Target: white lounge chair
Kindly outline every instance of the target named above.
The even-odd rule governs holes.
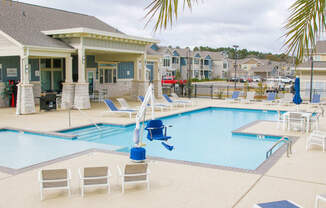
[[[107,99],[105,99],[104,102],[109,109],[109,111],[107,112],[112,113],[127,114],[128,114],[130,119],[132,118],[132,114],[136,114],[137,112],[136,110],[128,109],[130,110],[126,109],[118,109],[111,100]]]
[[[306,145],[306,149],[307,151],[309,150],[311,145],[317,145],[322,147],[323,148],[323,152],[325,152],[326,146],[326,132],[316,130],[312,132],[307,139]]]
[[[239,99],[240,91],[233,91],[232,96],[231,98],[226,98],[226,101],[229,102],[239,102],[240,100]]]
[[[165,100],[170,104],[175,106],[179,106],[179,105],[184,107],[185,109],[186,105],[190,104],[191,103],[177,100],[173,100],[170,98],[165,94],[162,95]]]
[[[79,167],[80,184],[82,198],[84,195],[85,188],[94,187],[107,187],[108,193],[110,193],[110,186],[109,179],[112,175],[109,168],[107,167],[89,167],[80,169]]]
[[[135,107],[137,108],[134,108],[130,107],[130,106],[127,101],[123,98],[117,98],[117,100],[121,106],[122,107],[119,109],[123,110],[137,110],[140,108]]]
[[[68,190],[68,194],[70,197],[71,193],[70,186],[71,175],[71,171],[68,169],[49,169],[47,170],[41,169],[38,174],[38,177],[40,185],[40,190],[41,200],[43,200],[43,191],[48,190]]]
[[[182,102],[191,104],[193,107],[194,103],[192,100],[181,100],[179,96],[175,93],[171,93],[171,95],[174,99],[174,101],[178,102]]]
[[[169,108],[169,106],[171,110],[173,108],[169,105],[164,104],[160,103],[157,103],[154,101],[155,102],[154,107],[154,109],[158,109],[162,111],[163,113],[163,110]],[[144,97],[142,96],[138,96],[138,100],[142,103],[144,101]],[[149,103],[148,106],[151,106]]]
[[[255,100],[254,96],[255,98],[255,92],[247,92],[247,94],[246,98],[242,98],[241,101],[241,103],[249,104],[254,102]]]
[[[122,169],[118,166],[117,165],[118,170],[118,174],[120,178],[122,187],[122,193],[124,193],[125,185],[126,184],[130,184],[145,183],[147,184],[147,188],[149,191],[150,187],[150,181],[149,179],[150,171],[147,163],[136,163],[132,164],[126,164],[124,168]]]
[[[268,104],[266,105],[270,105],[273,104],[277,102],[276,99],[276,93],[272,92],[271,92],[267,94],[267,99],[262,101],[264,102],[262,103]]]

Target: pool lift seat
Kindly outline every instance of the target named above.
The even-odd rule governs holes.
[[[167,140],[171,139],[171,136],[167,136],[167,128],[173,126],[165,126],[161,120],[150,120],[147,124],[146,128],[144,129],[148,131],[147,138],[147,139],[151,141],[156,140],[161,141],[162,145],[167,149],[171,151],[175,148],[167,142],[169,141]]]

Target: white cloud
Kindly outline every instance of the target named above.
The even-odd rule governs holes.
[[[51,1],[45,0],[22,0],[24,2],[57,8],[77,12],[83,13],[97,17],[103,21],[130,35],[145,36],[153,36],[161,41],[161,44],[185,47],[188,46],[192,47],[201,45],[214,47],[231,46],[236,43],[242,48],[246,48],[250,50],[258,50],[266,52],[281,52],[281,47],[283,43],[281,36],[284,31],[282,29],[288,15],[288,8],[295,0],[200,0],[197,6],[196,4],[191,12],[186,8],[182,13],[180,9],[178,21],[173,24],[172,28],[154,34],[152,24],[145,28],[145,13],[144,9],[151,1],[147,0],[142,1],[138,0],[91,0],[55,0]]]

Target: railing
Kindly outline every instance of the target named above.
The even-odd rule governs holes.
[[[279,144],[282,142],[285,142],[287,146],[287,157],[291,156],[289,155],[292,154],[292,140],[288,138],[284,137],[283,137],[275,143],[266,153],[266,160],[269,159],[269,158],[272,154],[273,153],[273,149]]]
[[[87,114],[81,111],[81,109],[74,105],[70,108],[69,109],[69,129],[71,126],[71,112],[72,108],[77,109],[82,116],[91,123],[99,130],[101,131],[102,130],[95,122],[91,120]]]

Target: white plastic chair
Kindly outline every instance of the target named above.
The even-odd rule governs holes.
[[[112,175],[109,168],[107,167],[89,167],[85,168],[82,169],[80,168],[79,167],[80,185],[82,198],[84,195],[85,188],[96,187],[107,187],[108,191],[109,194],[110,192],[110,186],[109,179]]]
[[[146,183],[147,185],[147,189],[150,190],[150,178],[149,180],[150,171],[147,163],[136,163],[134,164],[126,164],[124,168],[122,169],[118,166],[117,165],[118,173],[119,177],[120,177],[122,188],[122,193],[124,193],[125,188],[125,184],[129,184]]]
[[[311,145],[317,145],[322,147],[323,151],[324,152],[325,152],[326,146],[326,132],[318,131],[316,130],[312,132],[307,139],[306,145],[306,149],[307,151],[309,150]]]
[[[289,130],[296,130],[305,131],[305,120],[300,113],[291,112],[289,115],[288,122],[289,122],[288,126],[289,124]]]
[[[51,169],[47,170],[41,169],[38,174],[38,178],[40,185],[40,190],[41,200],[43,200],[43,191],[48,190],[68,190],[68,195],[70,196],[71,195],[70,184],[71,177],[71,173],[70,169]]]

